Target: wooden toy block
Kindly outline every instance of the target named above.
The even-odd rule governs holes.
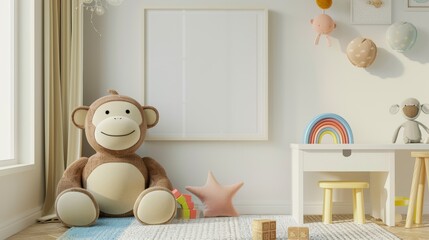
[[[271,231],[270,232],[270,240],[275,240],[276,238],[276,232],[277,231],[273,230]]]
[[[270,231],[275,231],[276,229],[276,221],[270,221]]]
[[[308,240],[309,238],[309,228],[307,227],[300,227],[299,236],[301,240]]]
[[[257,240],[264,239],[262,240],[268,239],[266,240],[276,239],[276,221],[268,219],[254,219],[252,223],[252,232],[253,240]]]
[[[252,231],[252,240],[271,240],[270,238],[271,236],[270,231],[263,232],[259,231]]]
[[[288,239],[291,240],[309,240],[309,228],[307,227],[288,227]]]
[[[252,223],[252,230],[255,231],[265,231],[276,230],[276,221],[267,219],[254,219]]]
[[[252,240],[258,240],[262,239],[265,240],[275,240],[276,238],[276,231],[252,231]]]
[[[288,239],[298,239],[299,237],[299,227],[288,227]]]

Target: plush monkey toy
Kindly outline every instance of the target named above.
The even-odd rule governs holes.
[[[429,128],[423,124],[416,120],[422,110],[426,115],[429,111],[429,104],[421,104],[417,99],[413,98],[408,98],[403,101],[400,105],[396,104],[391,106],[390,111],[392,114],[396,114],[400,110],[402,110],[402,115],[408,120],[402,124],[395,130],[392,141],[394,143],[396,142],[400,129],[404,127],[403,138],[404,143],[422,143],[422,137],[421,132],[419,126],[423,128],[429,134]],[[429,137],[424,143],[428,143]]]
[[[92,103],[89,107],[85,106],[79,107],[73,111],[72,116],[73,123],[78,127],[85,130],[87,140],[97,153],[88,158],[83,157],[76,161],[67,168],[57,187],[56,212],[63,224],[67,226],[88,226],[94,224],[99,216],[121,217],[134,215],[142,224],[161,224],[170,222],[176,214],[176,201],[171,191],[172,186],[163,167],[154,160],[148,157],[142,158],[135,153],[145,138],[146,130],[156,125],[159,118],[158,112],[155,108],[148,106],[142,106],[135,100],[129,97],[119,95],[115,90],[110,90],[110,95],[101,98]]]

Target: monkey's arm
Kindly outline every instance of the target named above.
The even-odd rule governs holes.
[[[417,121],[416,121],[423,129],[424,127],[424,129],[429,135],[429,128],[427,127],[423,124]]]
[[[175,217],[177,209],[177,202],[172,192],[172,186],[170,180],[169,180],[163,167],[153,159],[145,157],[143,160],[148,171],[148,188],[141,193],[134,204],[133,213],[137,220],[144,224],[162,224],[170,222]]]
[[[166,173],[164,169],[161,165],[151,158],[145,157],[143,160],[148,170],[149,178],[149,183],[150,181],[149,187],[155,187],[153,186],[168,188],[166,189],[173,190],[172,184],[168,178]]]
[[[403,126],[404,125],[400,125],[395,131],[392,139],[392,143],[396,143],[396,142],[398,135],[398,134],[400,130]]]
[[[83,157],[71,164],[65,171],[57,186],[57,195],[64,191],[64,190],[72,188],[82,188],[82,175],[83,169],[87,163],[89,158]]]

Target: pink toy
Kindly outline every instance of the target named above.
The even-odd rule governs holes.
[[[328,46],[331,46],[329,35],[336,27],[336,25],[334,21],[329,15],[325,14],[321,14],[312,19],[311,20],[311,25],[312,23],[314,29],[318,34],[315,41],[316,46],[319,42],[320,37],[322,34],[326,35]]]

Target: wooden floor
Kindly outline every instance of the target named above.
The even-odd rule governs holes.
[[[61,223],[46,223],[42,224],[35,224],[8,239],[11,240],[47,240],[56,239],[62,235],[68,228],[64,227]],[[373,221],[402,239],[409,240],[429,240],[429,215],[424,215],[424,224],[418,226],[414,226],[410,229],[404,229],[405,221],[400,222],[397,226],[393,227],[389,227],[385,225],[379,220],[368,217],[366,218],[370,221]],[[352,219],[352,215],[333,215],[333,222],[340,222],[344,220],[348,220]],[[313,216],[306,216],[305,219],[306,223],[318,221],[321,221],[321,215],[315,215]]]

